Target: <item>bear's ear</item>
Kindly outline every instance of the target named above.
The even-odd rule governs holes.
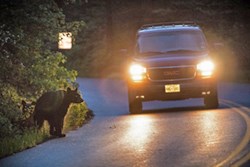
[[[76,88],[75,91],[76,93],[78,90],[78,88]]]
[[[67,89],[67,92],[70,92],[71,90],[69,86]]]
[[[26,103],[23,99],[22,101],[22,105],[25,106],[26,104]]]

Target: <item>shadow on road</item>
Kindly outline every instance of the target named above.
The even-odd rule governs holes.
[[[212,111],[224,109],[231,108],[231,107],[220,104],[219,108],[217,109],[208,109],[203,106],[198,106],[178,107],[165,108],[157,109],[149,109],[143,110],[143,113],[149,113],[147,114],[154,113],[169,113],[182,112],[184,113],[196,111],[205,111],[214,110]]]

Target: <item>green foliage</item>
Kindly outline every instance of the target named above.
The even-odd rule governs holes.
[[[11,135],[13,132],[17,133],[19,132],[17,127],[15,126],[21,116],[21,112],[19,108],[18,104],[20,104],[21,98],[18,94],[15,88],[9,84],[3,83],[0,82],[0,90],[1,94],[0,107],[0,138],[2,137]]]
[[[62,131],[67,131],[73,129],[75,129],[81,126],[88,120],[88,116],[91,115],[91,111],[88,110],[86,104],[82,103],[80,104],[72,104],[69,109],[67,115],[65,116],[64,123],[64,130]]]
[[[20,151],[34,146],[42,142],[47,139],[48,139],[49,135],[48,129],[39,131],[37,129],[33,128],[34,129],[28,129],[24,131],[21,135],[15,135],[3,138],[0,138],[0,157],[3,157],[14,153]]]
[[[59,88],[64,88],[68,86],[70,82],[74,82],[77,74],[76,71],[68,71],[63,64],[66,62],[66,57],[57,51],[58,32],[71,31],[75,36],[79,28],[84,25],[83,22],[74,22],[66,23],[64,14],[62,12],[53,1],[35,1],[29,0],[14,4],[9,2],[6,4],[1,4],[2,12],[0,25],[2,27],[0,34],[2,39],[6,39],[1,41],[1,52],[0,50],[1,58],[1,64],[0,69],[2,74],[0,79],[4,82],[10,83],[18,88],[19,93],[25,94],[26,96],[30,96],[34,95],[38,96],[45,91],[58,89]],[[16,24],[15,27],[13,27],[13,23],[17,23]]]
[[[32,127],[24,127],[25,121],[30,121],[27,117],[27,113],[23,113],[21,106],[21,101],[26,99],[34,101],[45,92],[60,89],[65,89],[68,87],[74,87],[77,74],[76,70],[70,70],[66,67],[67,57],[61,51],[57,49],[58,35],[59,32],[71,32],[75,38],[79,30],[85,26],[84,21],[67,21],[65,16],[62,11],[53,0],[21,0],[15,1],[1,0],[0,7],[1,12],[0,17],[0,99],[0,140],[1,156],[32,146],[44,140],[49,133],[32,130]],[[75,112],[82,112],[82,107],[78,107]],[[28,117],[33,115],[30,112]]]
[[[30,68],[28,76],[32,77],[31,78],[30,83],[32,85],[36,85],[36,90],[55,90],[59,88],[65,88],[70,85],[68,84],[75,81],[77,73],[76,71],[70,71],[63,66],[63,65],[66,61],[66,57],[59,52],[58,52],[53,55],[51,52],[52,51],[48,51],[43,54],[43,59],[38,59],[38,60],[34,62]],[[43,92],[35,92],[39,94]]]

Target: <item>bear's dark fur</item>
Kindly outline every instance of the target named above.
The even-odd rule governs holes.
[[[50,126],[50,134],[56,136],[60,137],[64,137],[65,135],[66,134],[62,134],[62,130],[63,126],[64,118],[71,103],[79,103],[83,102],[83,100],[77,90],[78,89],[72,90],[69,88],[66,90],[68,91],[60,90],[52,92],[48,92],[44,94],[37,100],[34,113],[34,120],[40,129],[41,128],[43,124],[44,120],[47,120]]]
[[[34,113],[34,107],[36,103],[34,102],[27,102],[23,100],[22,99],[21,107],[22,113],[19,124],[21,128],[20,129],[24,130],[26,128],[30,128],[34,126],[34,121],[33,117]]]

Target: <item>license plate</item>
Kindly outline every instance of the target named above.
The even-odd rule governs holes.
[[[168,85],[165,85],[165,92],[168,93],[173,93],[180,92],[180,85],[178,84],[172,84]]]

